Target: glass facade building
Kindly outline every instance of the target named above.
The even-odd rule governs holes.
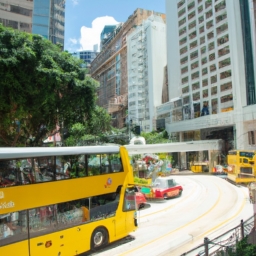
[[[34,6],[32,22],[32,33],[41,35],[48,39],[54,43],[59,43],[64,45],[64,37],[65,15],[65,0],[34,0]]]
[[[65,14],[65,0],[0,0],[0,22],[5,26],[11,27],[26,32],[35,34],[39,34],[48,39],[54,43],[59,43],[64,45],[64,36]]]
[[[89,51],[90,50],[86,51],[82,51],[73,53],[72,55],[77,58],[83,60],[86,65],[87,67],[89,63],[90,66],[91,63],[96,57],[98,53],[94,51]]]

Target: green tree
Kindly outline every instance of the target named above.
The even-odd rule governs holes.
[[[238,244],[236,246],[236,251],[230,254],[232,256],[256,256],[256,245],[248,243],[248,237],[245,237],[245,238],[238,242]]]
[[[98,83],[90,77],[85,75],[85,70],[81,68],[81,62],[70,54],[62,51],[60,46],[54,45],[49,41],[38,35],[34,35],[4,27],[0,23],[0,128],[0,146],[23,146],[27,144],[29,138],[33,138],[33,145],[39,145],[46,133],[55,129],[56,123],[64,123],[65,127],[70,128],[74,124],[79,122],[84,123],[90,121],[93,112],[95,108],[95,89]]]
[[[168,135],[167,131],[160,132],[154,131],[153,131],[149,133],[142,132],[141,135],[141,136],[145,138],[146,142],[146,144],[151,144],[166,143],[170,143],[170,141],[168,139]]]
[[[90,142],[95,143],[95,141],[108,142],[107,135],[106,137],[106,132],[111,131],[112,127],[111,126],[111,118],[110,116],[105,109],[98,106],[95,106],[91,113],[91,118],[85,123],[75,123],[70,129],[70,135],[65,141],[65,145],[70,146],[72,146],[82,144],[86,141]]]

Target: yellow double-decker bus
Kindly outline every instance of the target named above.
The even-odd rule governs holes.
[[[136,208],[136,189],[133,184],[134,182],[133,173],[126,148],[122,146],[89,146],[85,147],[0,148],[0,255],[37,256],[65,256],[78,255],[84,252],[97,249],[126,236],[137,229]]]
[[[227,157],[228,169],[227,175],[228,180],[237,184],[247,183],[254,182],[256,181],[256,151],[248,150],[230,150],[228,153]]]

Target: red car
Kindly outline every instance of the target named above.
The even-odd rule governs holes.
[[[181,185],[177,184],[175,180],[173,178],[169,177],[158,177],[153,184],[152,191],[153,194],[155,198],[163,198],[165,199],[170,198],[177,197],[182,195],[183,188]]]
[[[137,208],[138,210],[144,208],[145,205],[147,201],[145,196],[144,194],[140,192],[136,192],[136,202]]]

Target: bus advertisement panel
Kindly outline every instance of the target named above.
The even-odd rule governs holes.
[[[86,147],[28,148],[0,148],[0,255],[38,256],[51,255],[67,256],[76,255],[91,250],[95,250],[124,237],[137,229],[136,201],[135,197],[137,189],[134,185],[133,171],[128,156],[126,148],[117,146],[90,146]]]

